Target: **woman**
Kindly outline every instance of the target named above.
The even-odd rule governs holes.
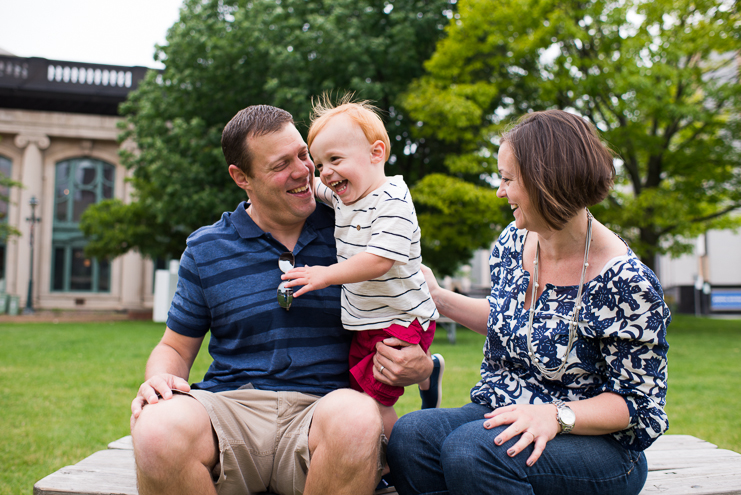
[[[440,288],[431,272],[425,268],[427,283],[440,313],[486,336],[480,381],[471,390],[471,403],[459,409],[422,410],[404,416],[396,423],[387,454],[399,494],[638,494],[646,481],[647,467],[642,451],[667,429],[668,421],[663,409],[666,391],[666,328],[671,318],[658,280],[617,235],[593,218],[587,208],[604,200],[614,182],[613,157],[590,125],[580,118],[559,110],[529,114],[502,137],[498,159],[501,182],[497,195],[508,200],[516,218],[499,237],[490,259],[492,290],[488,299],[474,299]]]

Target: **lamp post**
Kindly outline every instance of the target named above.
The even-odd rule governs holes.
[[[26,304],[23,314],[34,314],[32,299],[33,290],[33,275],[34,253],[34,229],[35,223],[40,222],[42,218],[36,217],[35,210],[38,205],[38,201],[36,197],[32,196],[29,201],[31,208],[31,217],[25,219],[30,223],[30,264],[29,273],[28,292]]]

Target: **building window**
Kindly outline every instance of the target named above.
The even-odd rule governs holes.
[[[52,242],[52,270],[51,291],[110,292],[110,261],[85,257],[84,250],[86,242],[79,228],[80,217],[89,206],[105,199],[113,199],[115,168],[112,164],[88,158],[76,158],[56,163],[55,197]]]
[[[0,293],[4,293],[6,290],[6,239],[2,236],[0,236]],[[0,185],[0,223],[8,223],[8,217],[7,219],[9,205],[8,201],[2,198],[8,198],[10,193],[9,187]],[[11,163],[9,159],[3,156],[0,156],[0,175],[10,179],[11,176]]]

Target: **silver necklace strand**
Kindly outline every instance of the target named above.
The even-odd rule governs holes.
[[[534,269],[531,303],[527,333],[527,339],[528,353],[536,367],[546,379],[553,381],[561,378],[565,370],[568,358],[576,338],[576,329],[578,325],[578,319],[580,310],[582,306],[581,298],[587,270],[588,266],[588,257],[591,240],[593,216],[587,208],[588,222],[583,266],[575,304],[569,323],[569,333],[568,344],[563,358],[560,365],[556,368],[548,368],[542,364],[537,356],[533,347],[532,340],[533,320],[537,301],[536,297],[538,288],[539,241],[536,246],[536,253],[534,261]]]

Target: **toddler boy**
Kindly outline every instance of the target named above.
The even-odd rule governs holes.
[[[397,417],[393,405],[403,393],[404,388],[389,386],[373,378],[373,359],[376,343],[390,337],[421,346],[426,352],[434,338],[435,321],[439,316],[421,271],[420,230],[409,190],[401,176],[385,177],[384,166],[390,154],[390,142],[385,128],[374,107],[366,102],[351,102],[348,95],[334,108],[326,97],[316,104],[307,140],[310,152],[321,177],[315,178],[316,197],[335,208],[335,233],[338,263],[334,265],[295,268],[284,275],[288,287],[303,286],[294,293],[294,297],[332,285],[343,284],[341,300],[343,327],[355,332],[350,354],[351,385],[375,398],[380,405],[386,434],[390,434]],[[432,407],[439,406],[439,382],[444,365],[443,357],[436,354],[432,386],[428,383],[420,384],[420,390],[427,388],[438,397]]]

